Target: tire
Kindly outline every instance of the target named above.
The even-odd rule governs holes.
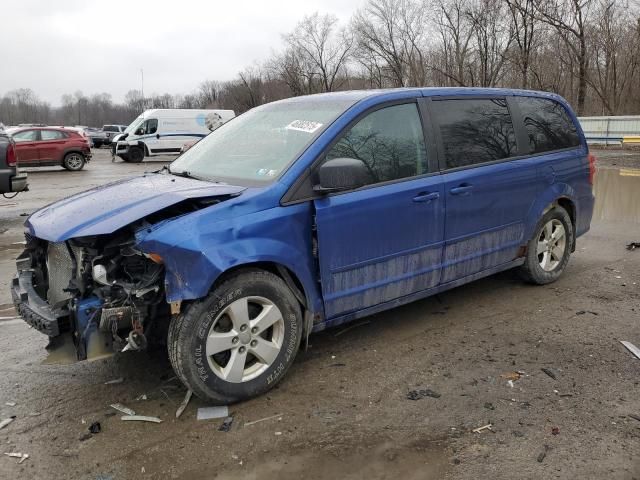
[[[144,157],[144,151],[139,147],[130,147],[129,149],[128,156],[128,160],[124,160],[133,163],[140,163],[143,161]]]
[[[525,263],[520,267],[519,272],[522,278],[529,283],[542,285],[554,282],[559,278],[567,266],[575,239],[573,225],[567,211],[561,207],[555,207],[544,215],[537,225],[534,235],[528,243]]]
[[[70,171],[79,171],[83,169],[86,162],[85,157],[81,153],[75,152],[71,152],[66,154],[63,160],[63,167]]]
[[[176,318],[172,320],[168,334],[168,347],[170,360],[177,376],[201,399],[214,404],[228,404],[246,400],[270,390],[282,379],[294,360],[302,338],[302,316],[300,307],[294,295],[281,278],[269,272],[258,270],[245,270],[229,278],[206,297],[191,304]]]

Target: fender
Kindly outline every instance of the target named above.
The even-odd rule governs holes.
[[[323,309],[321,296],[315,279],[317,275],[312,253],[312,216],[309,202],[287,207],[278,207],[215,221],[214,217],[216,210],[204,210],[162,223],[137,235],[137,246],[146,253],[154,253],[162,256],[165,266],[165,286],[167,302],[198,299],[206,296],[220,276],[230,269],[259,262],[269,262],[286,267],[302,284],[308,307],[313,313],[321,313]]]
[[[579,206],[576,197],[576,191],[568,184],[559,182],[548,186],[543,192],[538,195],[528,214],[523,240],[526,242],[532,238],[535,229],[540,219],[544,214],[546,210],[560,198],[567,198],[572,202],[576,211],[576,220],[578,217],[578,210]]]

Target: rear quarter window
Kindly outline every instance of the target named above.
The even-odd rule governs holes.
[[[531,153],[539,153],[579,146],[580,141],[576,127],[564,107],[559,103],[549,99],[530,97],[514,97],[521,112],[528,140]]]
[[[475,165],[505,159],[516,155],[517,149],[515,131],[507,104],[504,98],[486,99],[457,99],[432,101],[432,108],[441,136],[446,164],[448,169]]]

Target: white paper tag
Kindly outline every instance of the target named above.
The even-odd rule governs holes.
[[[300,131],[308,133],[312,133],[322,126],[322,123],[311,121],[299,120],[295,120],[285,127],[286,129]]]

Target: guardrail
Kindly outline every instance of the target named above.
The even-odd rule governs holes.
[[[625,136],[622,141],[623,145],[640,145],[640,136]]]
[[[640,143],[632,139],[637,139],[640,134],[640,116],[602,116],[600,117],[579,117],[578,119],[585,134],[588,143],[592,144],[609,145],[633,145]]]

